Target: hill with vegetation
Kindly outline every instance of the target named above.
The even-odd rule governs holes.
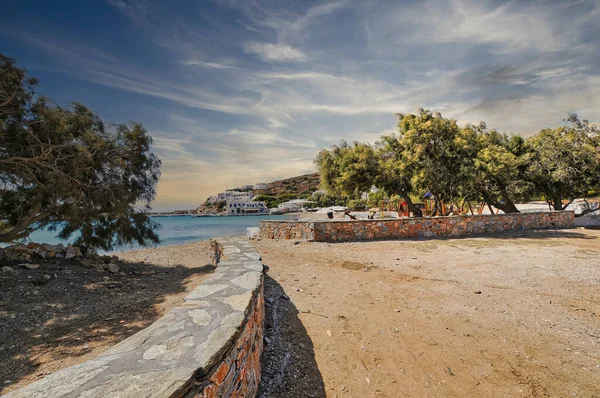
[[[319,173],[313,173],[309,174],[293,177],[268,183],[268,188],[263,190],[256,190],[254,191],[258,196],[257,200],[266,202],[267,207],[271,208],[289,200],[312,197],[312,194],[319,189],[320,181]]]
[[[289,178],[268,183],[268,189],[262,190],[255,190],[256,193],[271,195],[291,194],[298,195],[312,195],[312,193],[319,189],[320,179],[319,173],[313,173]]]

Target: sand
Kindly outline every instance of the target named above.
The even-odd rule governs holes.
[[[102,269],[90,260],[77,261],[35,260],[40,268],[30,269],[20,266],[18,262],[2,262],[7,269],[0,272],[0,364],[0,395],[32,382],[60,369],[77,364],[96,357],[109,348],[149,325],[171,308],[183,302],[183,297],[200,283],[208,273],[213,271],[208,254],[208,242],[198,242],[192,244],[120,253],[119,272],[115,274]]]
[[[398,241],[335,244],[264,240],[255,242],[273,279],[288,295],[310,343],[299,355],[311,355],[323,382],[323,387],[316,386],[310,396],[347,397],[397,397],[401,396],[476,397],[504,396],[508,397],[567,396],[591,397],[600,395],[600,231],[577,229],[573,230],[520,233],[493,237],[452,240]],[[288,392],[273,396],[304,396],[292,388]],[[294,353],[286,365],[293,369]]]

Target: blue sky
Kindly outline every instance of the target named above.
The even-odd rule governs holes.
[[[462,123],[485,121],[490,128],[527,135],[558,124],[572,111],[595,122],[600,121],[600,1],[491,1],[459,0],[437,1],[364,0],[310,1],[240,0],[156,1],[146,0],[58,1],[6,0],[0,15],[0,51],[18,60],[19,64],[41,80],[40,91],[62,105],[77,100],[96,110],[105,121],[121,123],[133,120],[143,123],[155,139],[155,150],[164,162],[155,209],[196,207],[209,195],[230,186],[267,181],[315,171],[312,160],[317,151],[343,139],[370,141],[395,130],[395,112],[415,112],[418,107],[431,108]]]

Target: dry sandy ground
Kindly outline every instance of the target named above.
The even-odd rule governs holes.
[[[532,232],[492,237],[452,240],[398,241],[334,244],[263,240],[256,243],[271,276],[287,293],[314,347],[309,347],[324,381],[324,392],[308,394],[304,396],[355,397],[600,397],[600,231],[577,229],[561,231]],[[301,391],[289,391],[287,396],[303,396]]]
[[[192,244],[120,253],[119,273],[113,274],[85,261],[73,261],[39,260],[39,269],[27,269],[17,263],[3,262],[2,266],[9,267],[0,273],[0,371],[0,394],[16,389],[55,371],[95,357],[110,347],[149,325],[169,309],[181,302],[186,294],[200,283],[206,274],[213,271],[208,254],[208,242],[198,242]]]

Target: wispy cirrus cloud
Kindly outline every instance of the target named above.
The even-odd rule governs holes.
[[[595,122],[600,121],[600,4],[595,0],[568,2],[537,0],[522,2],[459,0],[432,1],[356,0],[290,2],[218,0],[197,3],[182,1],[163,3],[147,0],[108,0],[107,4],[134,22],[119,28],[131,34],[115,36],[103,46],[72,34],[36,36],[25,31],[11,38],[50,58],[53,72],[99,92],[109,91],[114,99],[105,104],[90,94],[90,104],[101,112],[119,114],[119,109],[143,109],[132,113],[123,111],[123,118],[144,121],[155,138],[155,147],[164,161],[159,196],[159,203],[195,203],[224,186],[263,181],[313,171],[312,158],[318,149],[345,139],[374,141],[381,133],[395,130],[395,112],[413,112],[420,107],[434,109],[463,123],[484,121],[502,131],[530,134],[543,127],[557,125],[570,112],[577,112]]]
[[[230,65],[222,63],[214,62],[207,62],[195,59],[192,59],[188,60],[179,62],[183,65],[190,66],[196,66],[208,68],[221,69],[228,69],[239,70],[240,68]]]
[[[244,49],[246,53],[258,55],[262,59],[266,61],[274,61],[278,62],[287,61],[291,61],[304,62],[308,60],[308,56],[300,50],[287,45],[281,44],[268,43],[250,42],[245,45]]]

